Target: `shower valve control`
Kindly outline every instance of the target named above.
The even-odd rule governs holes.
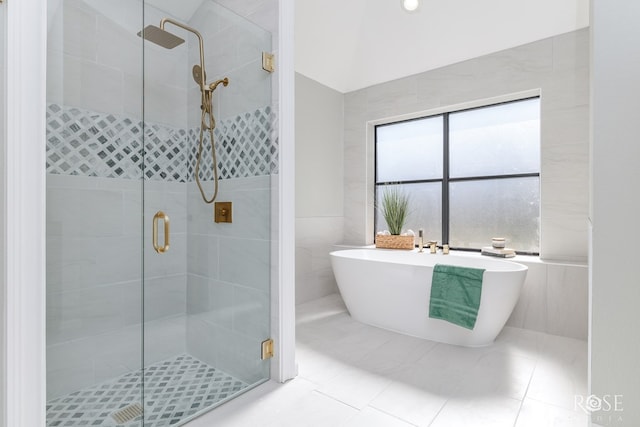
[[[214,219],[216,223],[232,223],[232,202],[214,202]]]

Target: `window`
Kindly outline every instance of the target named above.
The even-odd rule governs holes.
[[[540,117],[539,98],[526,99],[377,126],[375,132],[376,160],[376,202],[388,186],[397,186],[410,197],[410,213],[405,228],[415,230],[424,229],[426,239],[449,243],[452,248],[465,249],[479,249],[490,244],[492,236],[507,237],[508,245],[521,253],[539,253],[540,189]],[[387,228],[383,218],[376,211],[376,232]]]

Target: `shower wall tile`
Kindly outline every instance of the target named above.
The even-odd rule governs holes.
[[[211,323],[223,328],[232,330],[234,326],[234,317],[236,316],[234,302],[236,285],[216,280],[209,280],[210,304],[210,310],[204,318]],[[267,318],[264,316],[263,320]]]
[[[123,114],[123,73],[118,70],[81,59],[66,55],[64,57],[63,96],[65,104],[72,105],[98,112],[109,112],[113,114]]]
[[[249,16],[253,14],[262,8],[266,4],[273,3],[266,0],[218,0],[217,3],[229,9],[242,16]],[[277,28],[273,28],[273,30],[277,30]]]
[[[134,32],[130,32],[114,21],[104,16],[98,14],[96,18],[96,41],[93,54],[94,60],[99,64],[115,69],[120,70],[125,74],[141,77],[143,69],[142,66],[141,51],[142,47],[141,40]],[[145,51],[145,62],[148,56]],[[175,82],[175,75],[172,76]],[[165,82],[172,81],[167,79]],[[173,65],[173,69],[177,65]]]
[[[189,233],[234,237],[269,239],[269,215],[270,203],[269,196],[271,189],[269,176],[220,180],[219,185],[219,195],[217,201],[233,201],[233,223],[217,224],[213,222],[213,205],[205,204],[195,183],[188,183],[188,193]],[[208,195],[212,194],[213,182],[203,181],[203,185]]]
[[[261,341],[243,336],[225,328],[220,328],[207,322],[196,316],[189,316],[187,323],[188,341],[193,344],[188,349],[189,354],[246,382],[251,383],[268,376],[268,366],[269,362],[260,360],[260,345]]]
[[[226,372],[229,372],[220,366],[217,355],[219,351],[219,343],[222,341],[217,341],[217,331],[219,328],[203,319],[198,315],[187,315],[186,330],[187,352],[194,357],[212,366],[219,367]],[[225,347],[229,350],[229,345],[225,341]]]
[[[264,320],[269,318],[270,303],[269,294],[269,290],[261,291],[252,288],[240,286],[235,286],[233,298],[233,330],[248,337],[252,337],[261,341],[268,337],[270,332],[269,324]]]
[[[122,234],[122,225],[120,221],[123,203],[122,193],[117,191],[103,190],[76,190],[72,191],[61,189],[50,188],[47,192],[47,226],[48,234],[52,236],[79,237],[100,237],[117,236]]]
[[[96,13],[87,8],[83,8],[78,2],[66,2],[58,19],[53,21],[51,31],[61,33],[63,38],[55,40],[63,44],[50,44],[49,47],[73,56],[89,60],[95,61],[96,57],[96,48],[97,40],[96,27],[97,17]]]
[[[218,367],[224,371],[241,375],[241,359],[236,344],[238,337],[256,329],[253,341],[257,341],[253,356],[259,358],[256,353],[261,341],[269,337],[270,331],[264,329],[268,324],[270,305],[269,295],[271,272],[270,252],[271,244],[269,213],[272,209],[270,196],[273,178],[269,176],[252,177],[221,180],[218,201],[233,201],[233,224],[216,224],[213,220],[213,207],[203,202],[197,187],[191,182],[188,188],[188,228],[190,244],[187,269],[189,278],[187,293],[190,320],[187,342],[189,353]],[[212,336],[225,341],[203,341],[202,334],[207,334],[207,340]],[[205,182],[205,188],[211,188],[211,182]],[[220,342],[230,343],[223,346],[214,344]]]
[[[152,225],[152,215],[156,212],[160,210],[164,212],[170,217],[171,229],[171,234],[182,234],[187,232],[187,189],[192,184],[168,181],[151,181],[149,180],[140,185],[137,196],[144,186],[144,199],[145,211],[150,215],[146,215],[145,230],[149,230]]]
[[[47,401],[54,398],[65,395],[71,392],[81,389],[86,386],[94,383],[94,362],[91,357],[90,349],[85,341],[76,341],[63,345],[47,346],[47,388],[46,393]]]
[[[94,263],[92,266],[93,279],[86,284],[104,285],[135,280],[139,280],[142,272],[140,262],[140,238],[137,236],[129,236],[123,235],[117,237],[107,238],[103,238],[98,241],[90,241],[89,244],[93,246],[90,252],[94,258]],[[70,263],[74,260],[66,260]]]
[[[169,251],[165,254],[160,254],[154,251],[151,239],[151,233],[152,227],[150,218],[144,218],[150,224],[145,229],[149,231],[143,244],[145,269],[144,273],[146,278],[160,278],[168,276],[182,275],[186,274],[187,268],[187,242],[188,238],[186,233],[170,233],[170,244]],[[163,241],[162,230],[159,237],[161,245]],[[146,217],[150,217],[154,213],[149,213]],[[135,262],[140,262],[139,257]]]
[[[224,77],[228,73],[239,66],[236,53],[237,49],[236,40],[240,32],[232,21],[227,21],[225,27],[221,30],[217,32],[213,32],[205,26],[204,43],[206,47],[205,54],[205,63],[208,77],[206,81],[211,82]],[[199,63],[199,51],[196,44],[189,50],[190,63]],[[226,88],[220,88],[219,91],[226,91]],[[219,92],[215,92],[215,97],[219,96]]]
[[[178,315],[182,315],[186,314],[187,280],[185,273],[180,275],[166,275],[162,277],[152,278],[145,278],[144,295],[144,318],[145,322]]]
[[[196,62],[187,60],[188,51],[185,45],[179,46],[173,49],[168,50],[148,42],[145,43],[144,58],[144,75],[145,83],[152,82],[161,85],[171,86],[182,91],[183,103],[186,98],[186,92],[189,87],[196,84],[192,78],[191,65]],[[141,63],[140,52],[140,39],[133,34],[133,43],[136,45],[138,54],[137,63]],[[141,75],[141,73],[132,72],[133,75]],[[149,92],[145,89],[145,95]]]
[[[49,293],[47,297],[47,342],[52,344],[109,332],[125,326],[125,317],[126,313],[123,307],[126,301],[120,293],[116,291],[117,287],[107,286],[99,286],[76,291]]]
[[[270,32],[273,36],[273,40],[272,45],[274,50],[276,50],[278,45],[278,33],[279,5],[278,0],[265,0],[245,17],[260,27]]]
[[[209,285],[210,279],[207,277],[194,274],[188,274],[187,279],[187,298],[186,302],[187,306],[187,314],[197,314],[209,312],[210,306],[210,292]]]
[[[271,74],[262,70],[262,59],[261,56],[252,62],[248,63],[228,72],[229,84],[226,88],[222,88],[219,95],[221,104],[225,107],[220,109],[220,117],[222,120],[231,118],[241,114],[247,111],[252,111],[261,106],[268,105],[271,99]]]
[[[220,243],[222,249],[220,252],[220,271],[219,276],[221,280],[228,282],[251,287],[258,290],[269,291],[270,265],[270,259],[269,242],[265,240],[242,239],[230,238],[221,238]]]
[[[47,236],[46,250],[47,256],[46,264],[47,286],[47,293],[69,291],[83,289],[93,285],[95,276],[93,270],[96,264],[95,254],[93,250],[97,244],[92,239],[80,238],[65,238],[54,236]]]
[[[142,362],[142,349],[140,345],[143,331],[141,323],[103,334],[47,346],[47,367],[48,371],[47,392],[47,400],[49,400],[110,379],[123,373],[140,369]],[[186,320],[183,315],[144,323],[145,344],[144,351],[146,365],[186,352]]]
[[[144,363],[147,365],[167,359],[186,352],[186,332],[187,324],[185,315],[180,315],[176,316],[152,321],[144,323]],[[136,342],[139,346],[140,341]]]
[[[152,123],[144,124],[131,117],[113,114],[99,113],[50,103],[47,108],[47,173],[56,174],[141,179],[143,172],[146,179],[185,182],[194,180],[199,133],[199,129],[189,129]],[[218,120],[215,135],[219,177],[223,179],[269,175],[277,169],[278,155],[278,144],[271,127],[274,115],[270,106],[246,112],[227,120]],[[210,138],[205,132],[204,148],[200,169],[201,179],[213,180]]]
[[[240,30],[236,36],[236,60],[239,66],[240,66],[252,63],[261,58],[264,51],[271,52],[271,34],[260,28],[248,27],[245,29]]]
[[[226,364],[234,375],[248,383],[254,383],[260,379],[269,377],[269,360],[263,361],[260,356],[261,352],[261,343],[266,337],[261,338],[235,333],[232,340],[234,352],[234,360],[230,363]]]
[[[219,2],[203,2],[187,23],[191,26],[200,29],[204,37],[211,34],[215,34],[223,31],[236,23],[238,19],[238,16],[226,8],[220,6]]]
[[[141,75],[133,75],[124,73],[123,78],[123,85],[124,91],[122,103],[123,115],[130,118],[136,123],[141,121],[143,116],[143,107],[144,99],[141,95],[143,92],[143,79]],[[56,102],[57,100],[48,96],[47,99]],[[62,99],[58,104],[63,105]]]
[[[144,112],[146,120],[150,122],[160,123],[179,128],[187,128],[187,97],[186,90],[182,88],[152,81],[148,82],[145,79],[144,104]]]
[[[47,60],[47,68],[46,72],[47,76],[46,95],[47,102],[61,104],[64,102],[64,59],[61,53],[48,49]]]
[[[191,274],[207,277],[217,278],[220,270],[219,261],[219,237],[203,234],[188,234],[188,245],[187,258],[188,272]]]

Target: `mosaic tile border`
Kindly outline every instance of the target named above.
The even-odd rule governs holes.
[[[141,121],[112,114],[92,112],[78,108],[49,104],[47,108],[47,158],[46,171],[53,174],[90,176],[112,178],[141,179],[143,172],[146,179],[167,181],[190,182],[195,180],[194,174],[199,134],[199,128],[183,129],[152,123],[144,125]],[[232,118],[220,121],[215,130],[219,175],[221,179],[238,178],[273,174],[278,172],[278,140],[274,131],[275,115],[271,107],[267,106]],[[206,133],[201,168],[201,180],[213,180],[212,163],[209,135]],[[144,139],[144,151],[142,145]]]
[[[145,382],[144,427],[161,427],[173,425],[249,387],[250,385],[185,354],[146,367],[144,371]],[[47,402],[47,427],[77,427],[81,426],[126,427],[141,426],[141,416],[119,425],[111,415],[117,411],[130,405],[141,401],[142,391],[140,372],[132,372],[105,383],[84,389]]]

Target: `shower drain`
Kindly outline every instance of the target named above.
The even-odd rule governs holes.
[[[142,415],[142,408],[139,403],[135,403],[127,406],[111,414],[111,417],[119,424],[123,424],[128,422]]]

